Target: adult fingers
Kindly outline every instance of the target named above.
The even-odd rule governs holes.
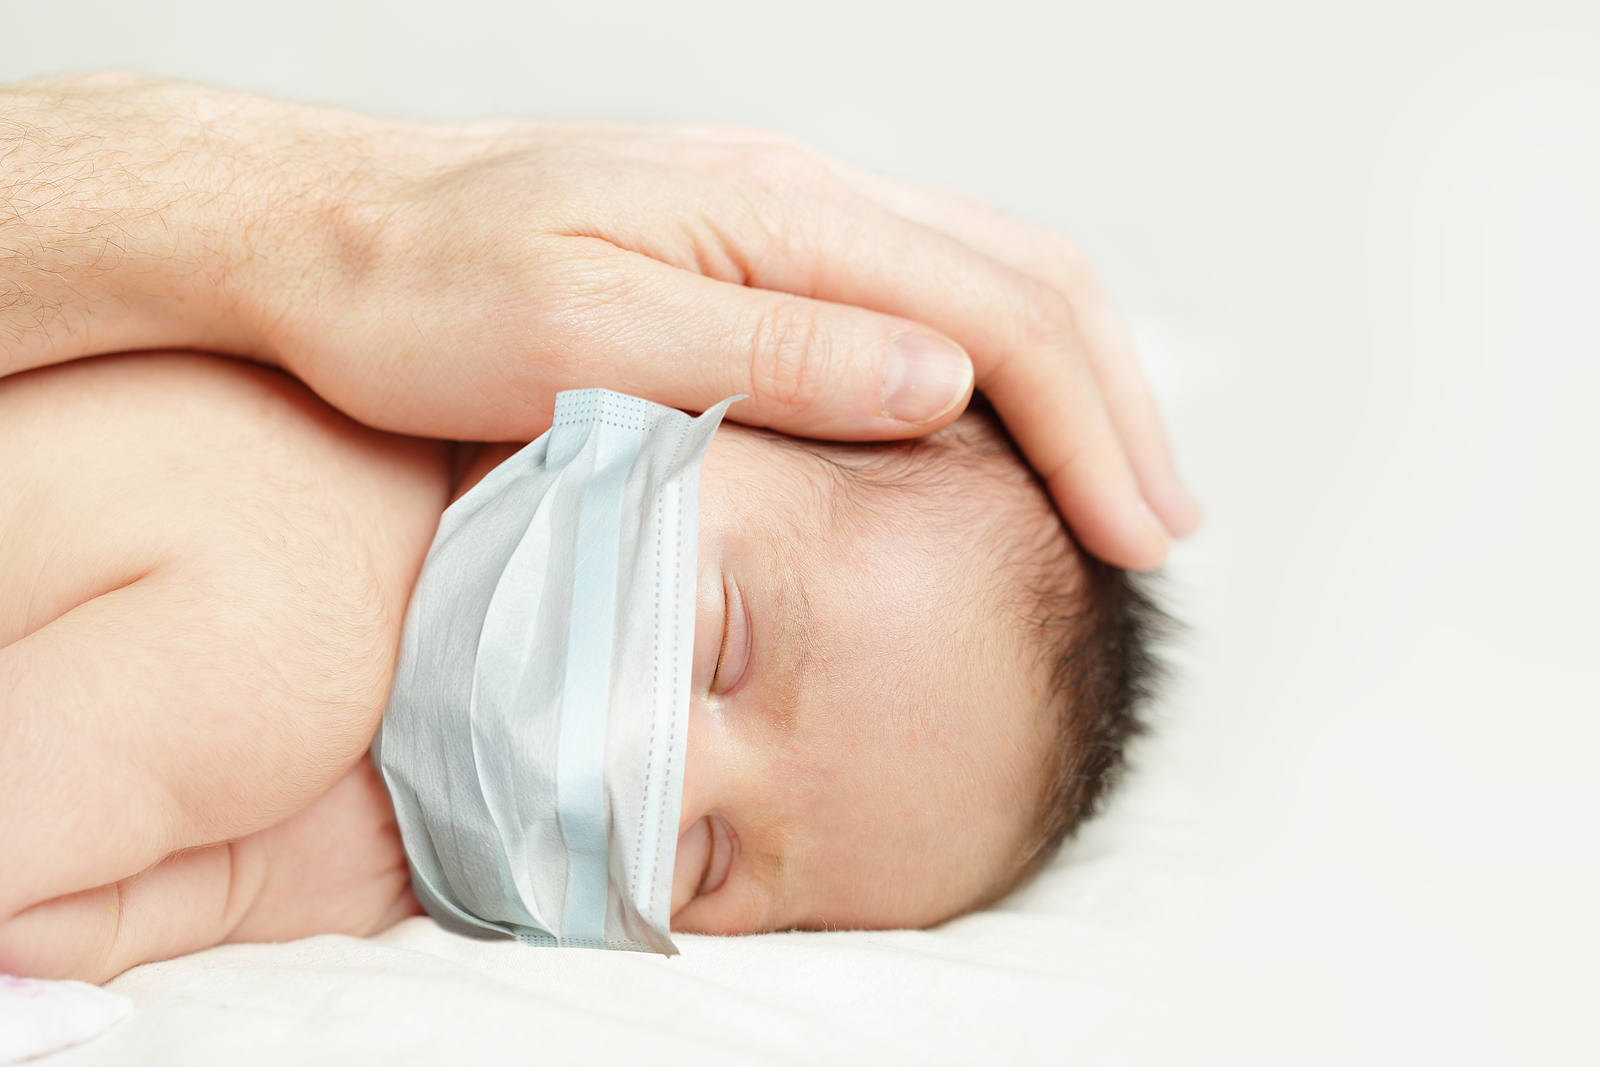
[[[1027,457],[1046,482],[1078,538],[1093,554],[1121,566],[1145,570],[1160,564],[1167,552],[1167,533],[1148,507],[1093,362],[1080,319],[1071,301],[1055,287],[1006,266],[963,243],[868,202],[837,198],[795,207],[793,199],[775,199],[753,214],[765,223],[752,233],[726,235],[740,249],[747,284],[876,310],[931,327],[961,344],[973,359],[977,387],[989,396]]]
[[[1159,411],[1143,375],[1130,334],[1077,245],[1058,233],[1008,217],[975,197],[904,182],[834,164],[841,178],[865,196],[909,219],[952,236],[977,251],[1055,288],[1070,301],[1083,335],[1086,352],[1113,423],[1126,448],[1144,496],[1170,532],[1181,538],[1200,525],[1201,510],[1179,478]]]
[[[600,299],[564,303],[560,323],[534,330],[540,337],[560,336],[561,342],[543,349],[537,362],[562,389],[602,385],[698,411],[731,394],[748,394],[730,413],[741,422],[824,439],[893,440],[935,430],[956,418],[970,398],[975,378],[971,360],[959,344],[920,323],[854,306],[716,280],[587,238],[561,258],[562,280],[543,279],[555,291],[606,294]],[[490,392],[505,370],[493,367],[480,389]]]
[[[584,284],[613,298],[563,313],[561,350],[548,352],[543,364],[568,387],[603,383],[697,410],[734,391],[752,395],[730,413],[744,422],[808,436],[864,440],[906,437],[947,423],[962,409],[974,382],[993,400],[1029,460],[1045,479],[1078,537],[1090,551],[1119,565],[1140,568],[1158,565],[1166,551],[1166,534],[1142,509],[1141,495],[1084,354],[1070,308],[1062,296],[922,228],[895,219],[889,227],[899,244],[883,235],[852,257],[795,251],[781,270],[751,259],[753,284],[741,286],[696,275],[647,258],[592,244],[610,280]],[[790,295],[797,289],[826,294],[834,299]],[[835,273],[844,257],[854,261],[843,278]]]
[[[992,399],[1024,453],[1049,486],[1068,523],[1088,551],[1120,566],[1143,569],[1159,565],[1167,550],[1167,533],[1150,514],[1092,372],[1071,304],[1053,288],[1003,266],[960,243],[858,198],[841,203],[773,196],[716,236],[734,271],[721,281],[697,273],[669,248],[629,251],[626,231],[567,238],[561,254],[546,257],[532,292],[568,294],[555,305],[530,304],[523,321],[534,348],[515,355],[470,352],[450,363],[447,379],[404,392],[439,397],[468,386],[470,405],[435,405],[441,419],[456,419],[469,408],[496,425],[549,404],[550,387],[607,385],[698,410],[735,391],[752,395],[729,413],[740,421],[807,436],[876,441],[937,429],[959,413],[973,383]],[[972,361],[970,378],[959,355],[939,344],[947,338]]]

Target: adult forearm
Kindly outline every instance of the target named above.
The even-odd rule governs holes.
[[[297,298],[311,299],[329,264],[349,261],[354,241],[345,208],[363,200],[362,142],[382,133],[383,123],[365,119],[361,132],[347,128],[354,117],[195,86],[120,75],[23,83],[0,89],[0,375],[92,354],[157,347],[189,347],[279,362],[272,325]]]

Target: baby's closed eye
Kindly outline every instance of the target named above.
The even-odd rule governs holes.
[[[726,576],[723,581],[724,597],[724,619],[721,645],[709,690],[712,695],[727,696],[737,689],[747,674],[751,658],[752,639],[750,618],[737,581],[733,576]]]

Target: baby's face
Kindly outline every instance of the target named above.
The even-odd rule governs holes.
[[[1044,677],[1017,624],[1000,620],[998,583],[947,530],[915,522],[915,497],[887,501],[888,522],[836,487],[816,457],[734,425],[725,425],[714,439],[702,467],[697,609],[688,754],[672,904],[674,930],[726,934],[790,928],[923,926],[951,917],[978,903],[1006,878],[1029,833],[1050,728],[1040,704]]]

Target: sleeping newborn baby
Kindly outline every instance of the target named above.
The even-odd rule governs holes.
[[[349,423],[282,374],[207,356],[141,356],[94,360],[0,380],[0,451],[16,459],[0,471],[0,777],[8,794],[0,808],[0,972],[104,979],[131,965],[229,940],[279,940],[320,932],[369,933],[416,911],[389,795],[363,750],[386,700],[410,591],[445,504],[489,478],[516,446],[489,446],[454,479],[448,445],[385,436]],[[673,931],[731,934],[790,928],[927,926],[990,903],[1024,880],[1094,807],[1118,767],[1151,666],[1145,642],[1154,611],[1120,572],[1087,559],[1073,545],[1046,495],[991,416],[975,411],[928,440],[873,446],[816,444],[726,424],[711,437],[700,469],[681,798],[663,850],[672,875],[659,890]],[[214,670],[203,649],[229,641],[231,672]],[[182,676],[184,700],[154,700]],[[428,840],[454,832],[443,817]],[[377,748],[387,762],[392,725]]]

